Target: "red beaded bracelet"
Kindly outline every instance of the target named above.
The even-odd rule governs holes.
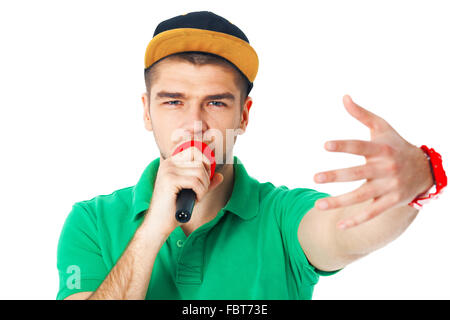
[[[442,159],[440,154],[436,152],[433,148],[429,148],[423,144],[420,148],[423,150],[428,159],[433,178],[434,185],[426,192],[418,195],[414,200],[409,203],[409,205],[417,209],[421,209],[423,205],[432,199],[437,198],[441,193],[442,195],[443,190],[447,185],[447,177],[442,165]],[[435,192],[431,193],[430,194],[430,190],[434,187],[436,188]]]

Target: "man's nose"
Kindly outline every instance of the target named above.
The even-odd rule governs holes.
[[[206,130],[208,129],[205,120],[205,115],[203,111],[201,106],[193,106],[189,108],[188,113],[184,116],[186,116],[184,128],[192,137],[197,137],[201,139]]]

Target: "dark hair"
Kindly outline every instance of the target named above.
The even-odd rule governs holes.
[[[155,76],[155,66],[161,61],[168,58],[172,59],[176,59],[180,60],[187,61],[195,65],[215,65],[222,66],[228,68],[232,68],[235,72],[235,82],[237,87],[240,88],[240,102],[241,112],[242,112],[244,103],[248,95],[250,83],[243,73],[235,66],[227,60],[217,55],[204,52],[182,52],[170,55],[160,60],[151,66],[145,69],[144,74],[146,88],[149,95],[150,96],[151,83]]]

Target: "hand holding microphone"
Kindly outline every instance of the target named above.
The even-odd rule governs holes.
[[[196,141],[189,141],[179,146],[174,152],[172,156],[166,159],[160,159],[159,169],[156,177],[152,196],[146,219],[148,223],[154,226],[157,231],[168,235],[178,226],[188,221],[187,216],[192,214],[193,207],[192,200],[200,201],[206,193],[216,188],[223,180],[223,175],[219,173],[215,173],[215,162],[214,155],[207,146],[204,149],[202,142]],[[188,197],[182,196],[181,190],[193,190],[195,198],[190,195]],[[182,214],[180,222],[175,216],[177,208],[186,213],[186,217]],[[190,191],[182,191],[185,193]]]
[[[185,223],[189,221],[191,217],[196,198],[196,194],[193,189],[182,189],[177,196],[175,218],[181,223]],[[207,157],[210,165],[209,169],[210,173],[209,179],[211,181],[214,175],[215,169],[215,158],[214,153],[207,144],[199,141],[192,140],[182,144],[174,151],[172,155],[176,155],[176,154],[185,150],[191,147],[194,147],[201,151],[203,155]]]

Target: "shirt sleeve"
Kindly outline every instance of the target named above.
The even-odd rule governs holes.
[[[313,189],[302,188],[289,189],[283,185],[284,193],[282,197],[280,224],[281,232],[283,239],[283,243],[289,256],[292,267],[300,275],[306,279],[299,279],[303,282],[307,282],[311,284],[315,284],[319,281],[319,276],[327,276],[337,273],[339,270],[329,272],[320,270],[311,265],[306,256],[302,248],[298,239],[298,230],[301,220],[308,211],[314,207],[315,201],[321,198],[330,197],[331,195],[327,193],[317,191]]]
[[[75,203],[64,224],[59,239],[57,250],[57,267],[59,275],[59,290],[56,299],[61,300],[77,292],[95,291],[103,281],[107,274],[107,269],[102,257],[102,253],[100,248],[98,239],[96,218],[87,205],[80,203]]]

